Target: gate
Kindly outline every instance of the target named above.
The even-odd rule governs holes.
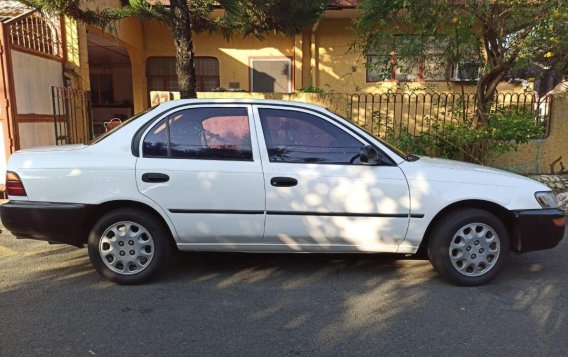
[[[93,138],[93,126],[91,109],[90,92],[79,89],[51,86],[53,113],[53,118],[55,129],[55,133],[56,145],[86,143]]]

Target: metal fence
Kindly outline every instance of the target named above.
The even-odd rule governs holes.
[[[5,23],[8,25],[8,38],[12,46],[23,48],[34,53],[37,53],[62,59],[63,57],[63,52],[61,36],[62,30],[62,21],[60,16],[44,14],[36,10],[14,18]]]
[[[93,130],[91,108],[90,93],[79,89],[51,86],[52,98],[53,118],[55,129],[55,137],[57,145],[84,143],[89,142],[93,135]]]
[[[440,130],[447,122],[463,122],[465,118],[471,118],[476,110],[476,94],[446,93],[386,93],[384,94],[352,94],[349,98],[349,119],[365,128],[375,135],[382,138],[393,135],[398,138],[405,132],[415,136],[433,129]],[[526,110],[532,113],[535,121],[543,127],[544,137],[549,136],[552,102],[552,96],[539,97],[532,93],[499,93],[492,105],[492,109],[503,108],[516,108]]]

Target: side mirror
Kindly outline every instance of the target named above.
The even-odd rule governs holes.
[[[375,148],[370,145],[366,145],[361,149],[360,154],[360,161],[363,163],[372,164],[376,164],[381,162],[381,159],[379,154]]]

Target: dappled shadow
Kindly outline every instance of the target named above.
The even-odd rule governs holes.
[[[500,280],[504,283],[498,286],[491,286],[492,291],[512,302],[511,309],[523,313],[536,324],[538,336],[544,339],[558,334],[560,330],[568,328],[568,279],[566,275],[566,268],[565,253],[568,249],[568,243],[565,238],[558,247],[553,250],[538,252],[534,252],[514,257],[510,260],[509,264],[502,274]]]
[[[176,253],[158,279],[141,286],[118,286],[106,281],[91,269],[85,249],[40,246],[40,242],[20,241],[11,247],[18,254],[0,261],[2,288],[0,295],[1,354],[31,351],[23,341],[34,339],[42,352],[63,355],[87,354],[89,350],[97,354],[128,354],[139,348],[146,354],[165,353],[169,355],[200,354],[229,355],[367,354],[400,355],[485,352],[496,353],[560,353],[565,350],[563,342],[568,308],[564,258],[567,248],[566,241],[556,250],[511,258],[509,266],[495,282],[485,287],[465,288],[452,286],[438,277],[427,261],[403,259],[394,255],[298,254]],[[51,252],[25,256],[23,252],[45,248]],[[46,336],[43,332],[48,328],[57,332]]]

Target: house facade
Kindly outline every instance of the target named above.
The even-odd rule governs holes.
[[[0,6],[2,25],[2,86],[0,94],[2,137],[0,170],[13,150],[35,146],[81,142],[104,131],[104,123],[113,118],[126,118],[155,104],[177,90],[174,41],[169,26],[158,21],[129,18],[120,21],[111,34],[64,18],[50,17],[11,1],[3,1]],[[366,67],[366,62],[377,60],[376,56],[364,56],[352,48],[355,38],[351,21],[358,15],[357,0],[333,0],[319,22],[293,37],[271,34],[261,39],[236,35],[229,40],[218,34],[194,33],[198,94],[210,97],[252,93],[294,93],[306,88],[320,89],[328,93],[378,93],[400,89],[427,90],[454,92],[462,86],[458,77],[448,81],[446,73],[435,76],[425,74],[426,62],[403,71],[392,58],[392,76],[386,79]],[[90,7],[100,9],[121,6],[121,0],[100,0],[85,3]],[[167,6],[169,0],[158,0]]]

